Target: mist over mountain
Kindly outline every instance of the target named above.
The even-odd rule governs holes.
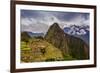
[[[38,37],[39,36],[44,37],[44,33],[39,33],[33,32],[35,33],[31,32],[26,32],[28,33],[30,37]]]
[[[65,33],[66,33],[73,36],[77,37],[81,39],[87,44],[89,45],[89,37],[90,33],[89,29],[89,25],[80,25],[82,26],[75,25],[71,25],[67,27],[63,27],[65,28],[63,29]]]

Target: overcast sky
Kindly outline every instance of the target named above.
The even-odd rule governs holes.
[[[89,20],[90,22],[89,13],[85,13],[71,12],[63,12],[49,11],[41,11],[37,10],[39,11],[35,10],[21,10],[21,31],[25,31],[36,32],[41,32],[46,33],[49,27],[55,22],[59,24],[59,26],[63,29],[65,27],[67,27],[71,25],[80,25],[78,26],[85,25],[90,25]]]

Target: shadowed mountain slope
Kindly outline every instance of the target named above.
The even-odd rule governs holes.
[[[45,36],[45,40],[52,44],[56,47],[60,49],[63,53],[64,56],[69,55],[70,55],[74,58],[79,59],[89,59],[89,47],[90,46],[86,45],[86,43],[82,40],[73,36],[71,36],[65,33],[64,32],[59,26],[58,23],[54,23],[53,26],[52,24],[48,30],[47,34]]]

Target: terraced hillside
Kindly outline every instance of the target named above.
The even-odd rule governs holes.
[[[40,39],[37,39],[33,38],[32,40],[31,38],[29,42],[26,42],[22,41],[21,44],[21,61],[24,62],[33,62],[48,61],[58,61],[63,60],[63,56],[61,51],[57,48],[53,46],[53,45],[49,43],[44,40]]]

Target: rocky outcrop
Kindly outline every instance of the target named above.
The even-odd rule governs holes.
[[[73,58],[80,59],[89,59],[89,49],[88,45],[86,45],[84,41],[76,37],[68,35],[69,34],[64,33],[64,32],[59,26],[57,23],[54,23],[53,26],[52,24],[48,30],[47,34],[45,36],[45,40],[52,44],[56,47],[60,49],[62,51],[63,55],[67,55],[65,54],[69,55],[68,54],[72,56]]]

